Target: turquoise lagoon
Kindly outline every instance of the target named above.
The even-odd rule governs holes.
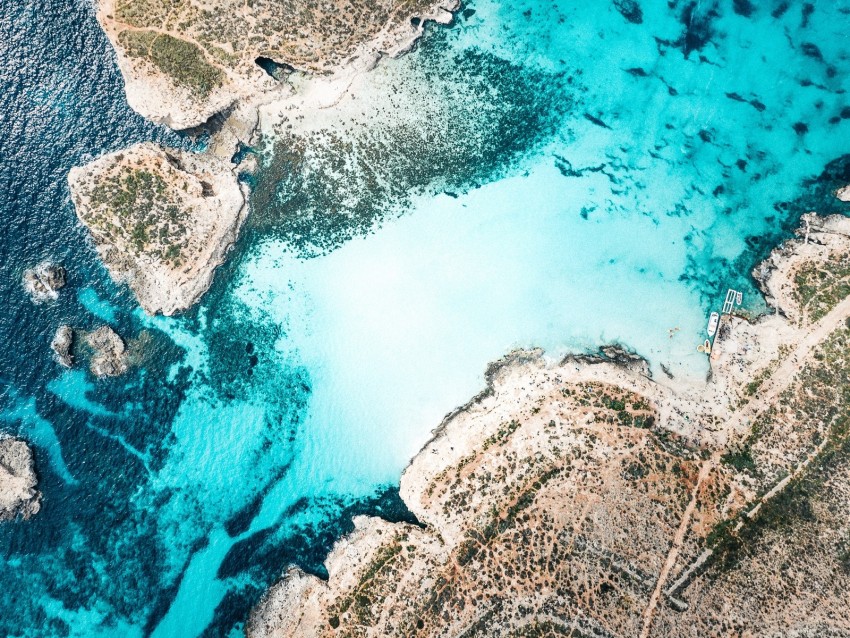
[[[266,139],[249,228],[200,307],[181,318],[145,318],[128,294],[110,283],[76,229],[74,251],[27,236],[42,254],[56,254],[77,274],[58,308],[34,309],[14,289],[21,274],[10,258],[2,270],[16,314],[38,328],[30,342],[9,326],[6,339],[33,353],[8,365],[1,426],[33,440],[44,485],[44,508],[37,518],[0,529],[4,560],[1,625],[5,635],[108,636],[235,636],[262,591],[291,563],[322,575],[321,559],[357,512],[408,519],[395,490],[400,473],[446,413],[482,389],[485,365],[514,348],[541,347],[552,357],[620,342],[676,375],[701,380],[709,369],[698,351],[708,313],[730,285],[743,290],[751,312],[764,311],[748,272],[808,209],[844,211],[829,192],[850,174],[844,155],[850,130],[848,5],[790,3],[478,2],[465,5],[452,28],[431,28],[416,50],[397,60],[385,60],[355,89],[354,100],[302,127],[306,161],[281,163],[281,147]],[[88,326],[104,320],[145,345],[146,358],[129,376],[98,383],[80,371],[60,372],[44,343],[59,319]],[[125,115],[134,125],[55,162],[52,176],[102,150],[146,138],[186,142]],[[97,71],[76,69],[80,82],[99,80],[120,115],[124,108],[112,65]],[[52,99],[54,124],[84,126],[73,114],[81,98],[68,89]],[[33,199],[18,198],[8,212],[31,222],[48,213]],[[60,223],[73,228],[73,214],[63,190]],[[85,6],[72,15],[87,29],[96,29]],[[62,39],[63,14],[59,0],[51,18]],[[340,141],[354,159],[339,169]],[[35,29],[39,17],[28,13],[19,19]]]

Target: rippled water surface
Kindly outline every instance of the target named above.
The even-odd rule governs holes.
[[[708,312],[729,285],[743,288],[749,309],[761,311],[748,271],[809,210],[842,211],[829,191],[850,179],[849,140],[850,3],[750,2],[469,2],[451,28],[432,28],[413,53],[381,64],[337,107],[288,127],[269,118],[250,220],[239,246],[198,308],[178,319],[145,318],[128,291],[111,283],[76,221],[65,182],[69,167],[143,139],[190,147],[192,141],[146,122],[127,108],[119,73],[89,3],[76,0],[0,0],[0,209],[2,213],[0,429],[26,437],[35,447],[44,507],[34,519],[0,526],[0,634],[12,636],[223,636],[237,633],[258,596],[291,562],[322,575],[321,559],[357,512],[406,519],[395,487],[401,471],[445,413],[480,389],[485,365],[514,347],[542,346],[553,355],[618,340],[678,375],[700,379],[708,369],[696,350]],[[107,322],[145,353],[139,365],[119,380],[95,381],[84,370],[64,371],[52,360],[48,343],[60,322],[86,329]],[[63,262],[70,281],[55,304],[34,306],[20,288],[22,270],[46,257]]]

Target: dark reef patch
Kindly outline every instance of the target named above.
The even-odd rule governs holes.
[[[607,129],[612,128],[600,118],[593,115],[589,113],[585,112],[583,115],[584,118],[589,121],[595,125]]]
[[[802,6],[801,13],[801,28],[806,29],[809,25],[810,17],[812,16],[815,10],[814,4],[808,2],[804,2]]]
[[[332,249],[351,237],[374,229],[385,216],[400,214],[415,193],[448,191],[461,193],[502,176],[555,131],[572,104],[568,75],[522,67],[483,51],[471,48],[457,53],[448,47],[451,30],[429,32],[428,44],[404,61],[414,69],[425,69],[416,91],[427,117],[411,119],[388,108],[365,121],[352,122],[351,131],[325,130],[303,135],[281,128],[276,144],[266,153],[253,196],[253,210],[248,222],[256,232],[277,234],[304,255],[317,255]]]
[[[772,11],[771,14],[773,18],[779,19],[787,12],[790,7],[790,2],[787,0],[780,0]]]
[[[635,0],[613,0],[615,7],[627,21],[633,24],[643,24],[643,12],[639,3]]]
[[[819,61],[824,61],[823,55],[820,49],[816,44],[808,42],[804,42],[800,44],[800,48],[804,55]]]
[[[749,0],[733,0],[733,9],[736,14],[746,17],[752,17],[752,16],[756,9],[756,6]]]
[[[713,24],[720,15],[716,3],[699,3],[694,1],[689,3],[683,10],[680,19],[684,27],[684,32],[678,43],[687,59],[693,51],[700,51],[716,36]]]

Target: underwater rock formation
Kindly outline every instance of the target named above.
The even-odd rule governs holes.
[[[247,211],[245,187],[240,184],[230,165],[214,157],[163,148],[146,143],[104,156],[81,168],[73,168],[69,175],[69,182],[78,217],[88,229],[100,256],[114,281],[128,283],[146,313],[171,315],[191,307],[211,285],[214,273],[235,241]]]
[[[0,521],[10,520],[19,517],[26,519],[39,512],[41,495],[37,490],[37,479],[35,471],[32,451],[24,441],[16,438],[0,434]]]

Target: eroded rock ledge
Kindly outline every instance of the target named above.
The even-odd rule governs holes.
[[[176,129],[192,128],[241,101],[283,88],[275,75],[278,67],[323,74],[333,74],[357,62],[369,65],[382,54],[396,55],[408,49],[421,33],[426,20],[449,23],[458,0],[329,0],[308,3],[298,0],[211,0],[99,0],[97,17],[118,55],[118,63],[124,77],[129,105],[145,117]]]
[[[602,357],[571,357],[555,363],[538,352],[514,353],[488,370],[488,389],[446,419],[436,435],[413,460],[401,478],[401,496],[425,528],[360,516],[354,533],[338,542],[326,561],[328,582],[290,568],[253,613],[246,632],[251,638],[333,636],[425,636],[429,637],[568,636],[622,637],[736,635],[846,635],[850,628],[850,443],[850,273],[846,256],[850,246],[850,219],[807,216],[798,238],[777,249],[759,272],[770,301],[783,309],[752,324],[738,317],[724,317],[712,354],[713,377],[705,386],[689,387],[666,377],[654,381],[634,358],[611,349]]]
[[[99,255],[115,281],[128,283],[145,312],[169,315],[190,308],[211,285],[215,270],[237,238],[240,227],[247,213],[246,190],[239,182],[230,165],[214,157],[161,148],[146,142],[100,158],[82,168],[73,168],[69,175],[70,189],[79,219],[89,230]]]
[[[19,517],[26,519],[39,512],[41,495],[37,490],[37,481],[32,452],[25,442],[16,438],[0,434],[0,521],[10,520]]]

